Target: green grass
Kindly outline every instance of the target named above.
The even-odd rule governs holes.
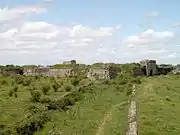
[[[12,83],[15,79],[12,77],[7,77],[1,76],[0,79],[0,84],[1,82],[0,89],[0,123],[2,123],[6,125],[11,124],[16,121],[23,117],[25,114],[24,112],[27,107],[29,106],[30,102],[31,95],[28,89],[29,88],[32,86],[24,86],[21,84],[16,84],[16,83],[12,85]],[[44,82],[49,83],[50,80],[43,78],[41,78],[41,81],[32,80],[31,85],[35,85],[35,88],[40,91],[41,83]],[[11,97],[10,98],[8,94],[14,87],[18,87],[17,93],[16,91],[17,97],[13,96]],[[65,93],[64,92],[60,90],[59,91],[55,93],[55,96],[60,96]],[[48,94],[51,95],[53,95],[54,93],[52,89],[51,89]],[[5,82],[7,83],[4,83]]]
[[[58,78],[35,76],[36,77],[28,76],[30,77],[20,76],[0,76],[0,134],[5,132],[8,134],[20,135],[29,133],[27,134],[45,135],[49,132],[53,132],[57,134],[60,132],[64,135],[93,135],[91,134],[103,135],[101,134],[107,135],[111,134],[116,135],[121,135],[125,134],[125,128],[127,124],[127,110],[128,104],[127,102],[130,97],[126,95],[132,85],[129,85],[127,77],[126,76],[126,80],[121,81],[121,77],[113,81],[99,81],[91,82],[87,79],[73,78]],[[30,133],[28,126],[30,123],[34,130]],[[69,96],[69,93],[73,92],[76,91],[73,95]],[[109,118],[106,121],[107,114],[110,114]],[[80,89],[80,87],[82,91],[78,92]],[[64,97],[65,94],[68,97]],[[48,118],[46,114],[49,116]],[[68,100],[61,100],[66,99]]]
[[[154,77],[144,78],[142,83],[137,90],[138,112],[139,135],[179,135],[180,133],[180,86],[179,79],[180,81],[180,76],[171,75],[167,75],[165,76],[160,76]]]
[[[91,93],[85,93],[84,96],[83,100],[81,100],[74,105],[68,112],[53,112],[52,115],[52,122],[47,123],[45,128],[39,132],[38,132],[34,135],[44,135],[48,133],[48,131],[49,131],[53,130],[55,133],[59,132],[64,135],[90,135],[94,134],[94,135],[98,132],[98,128],[100,127],[103,120],[105,116],[108,111],[111,111],[112,115],[111,121],[110,119],[104,126],[104,135],[110,135],[108,134],[119,135],[123,135],[125,130],[126,123],[127,105],[125,101],[127,101],[124,90],[120,91],[120,90],[115,89],[115,87],[106,85],[96,86],[97,92],[96,90],[93,94]],[[124,104],[118,106],[122,101]],[[53,125],[55,126],[54,131],[53,129]]]

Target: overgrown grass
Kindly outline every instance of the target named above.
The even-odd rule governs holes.
[[[134,78],[128,74],[124,73],[117,78],[113,80],[109,81],[96,81],[92,82],[86,78],[82,77],[60,78],[47,77],[39,76],[0,76],[0,134],[4,135],[8,134],[21,135],[27,134],[32,135],[34,134],[39,135],[46,134],[49,132],[57,134],[61,131],[61,134],[67,134],[90,135],[98,133],[99,128],[103,128],[104,134],[115,134],[113,135],[125,134],[125,128],[127,120],[127,100],[129,99],[129,95],[131,95],[131,88],[133,83],[140,83],[139,78]],[[110,111],[112,117],[102,126],[103,120],[106,116],[106,113]]]
[[[94,86],[95,91],[90,91],[86,93],[83,95],[83,99],[78,102],[73,106],[66,112],[62,112],[56,111],[52,112],[52,121],[47,123],[46,127],[41,131],[36,133],[36,135],[43,135],[51,131],[52,132],[61,134],[65,135],[69,134],[74,135],[89,135],[96,134],[98,131],[105,116],[108,111],[111,111],[112,115],[111,117],[112,119],[105,124],[104,130],[104,134],[108,134],[106,135],[112,134],[116,135],[125,133],[126,120],[127,110],[127,104],[117,105],[123,102],[126,102],[128,98],[126,95],[125,89],[122,86],[121,89],[117,89],[112,84],[111,86],[105,85],[101,85],[97,84],[99,85]]]
[[[180,133],[180,86],[179,79],[180,81],[180,76],[170,75],[162,76],[164,75],[161,76],[145,78],[144,78],[143,82],[138,89],[137,92],[138,109],[139,121],[138,120],[139,126],[139,131],[140,135],[179,135]]]

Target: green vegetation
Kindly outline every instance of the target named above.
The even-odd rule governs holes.
[[[132,77],[129,72],[129,68],[123,70],[124,72],[119,75],[116,79],[112,80],[91,81],[87,79],[83,73],[79,76],[71,77],[67,78],[35,76],[6,75],[1,75],[0,78],[0,134],[5,135],[13,134],[14,135],[26,135],[24,134],[32,135],[56,134],[75,134],[81,135],[104,134],[110,135],[108,134],[118,135],[125,134],[125,129],[127,122],[128,101],[132,91],[131,89],[133,83],[141,83],[140,79]]]
[[[137,91],[138,110],[140,111],[138,112],[139,118],[139,131],[140,135],[179,135],[180,133],[180,115],[179,117],[180,111],[180,86],[179,79],[180,81],[180,76],[172,75],[168,75],[164,76],[162,75],[160,76],[144,78],[142,83],[139,87]]]

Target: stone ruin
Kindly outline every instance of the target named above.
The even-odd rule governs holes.
[[[156,61],[154,60],[142,60],[141,62],[140,60],[139,67],[134,68],[132,71],[133,75],[136,76],[141,75],[145,75],[149,76],[156,75],[157,74],[157,70]]]
[[[156,60],[142,60],[144,61],[140,61],[140,65],[143,70],[143,72],[146,74],[144,75],[150,76],[158,74],[157,73],[157,69]]]
[[[61,77],[64,77],[73,76],[74,74],[73,68],[69,68],[65,69],[61,68],[63,69],[55,69],[47,67],[42,67],[44,68],[40,67],[42,68],[27,68],[22,71],[24,71],[24,75],[33,75],[31,76],[38,75],[48,76],[59,77],[57,76]]]
[[[23,75],[23,69],[21,68],[3,68],[5,69],[0,69],[0,74],[6,74],[15,75],[16,74]]]
[[[172,71],[173,70],[173,66],[168,64],[165,64],[157,65],[155,60],[142,60],[144,61],[140,61],[139,66],[139,67],[134,68],[132,71],[133,75],[136,76],[142,75],[151,76],[157,75],[166,74]]]
[[[90,67],[88,70],[87,77],[91,80],[100,80],[107,79],[105,80],[113,79],[117,76],[120,71],[120,69],[112,66],[108,66],[106,67]]]

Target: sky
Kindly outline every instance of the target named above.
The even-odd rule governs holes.
[[[180,4],[180,0],[107,0],[47,0],[1,0],[0,5],[0,65],[15,64],[15,65],[36,64],[45,65],[61,63],[68,60],[74,59],[79,63],[91,64],[98,62],[105,62],[124,63],[137,62],[144,59],[155,59],[159,63],[165,63],[176,64],[180,63],[180,13],[179,15]]]

